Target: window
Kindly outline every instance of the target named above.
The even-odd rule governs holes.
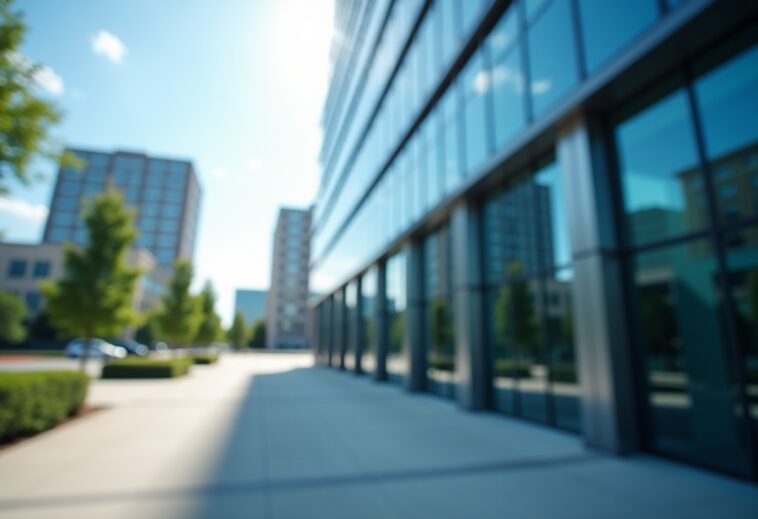
[[[62,242],[71,239],[71,231],[67,228],[63,228],[55,227],[50,230],[49,235],[49,239],[54,242]]]
[[[483,55],[480,49],[471,57],[462,74],[464,85],[464,107],[463,114],[465,126],[465,152],[466,172],[467,176],[477,173],[481,168],[488,157],[490,149],[489,132],[489,126],[486,114],[489,108],[489,101],[488,97],[492,84],[490,77],[484,67]]]
[[[702,121],[704,138],[708,157],[714,171],[720,171],[718,178],[730,181],[719,188],[716,194],[721,221],[745,219],[758,216],[758,205],[751,184],[749,160],[758,148],[758,126],[748,114],[758,114],[758,44],[745,52],[708,72],[696,81],[695,90]],[[735,195],[741,194],[736,215],[725,209],[733,206]],[[709,65],[707,58],[701,67]]]
[[[45,278],[49,277],[50,273],[51,265],[49,261],[36,261],[34,265],[33,272],[33,278]]]
[[[534,114],[539,115],[566,94],[577,84],[579,77],[576,52],[572,30],[571,1],[553,1],[542,14],[538,17],[529,31],[528,38],[531,78],[530,92]]]
[[[524,101],[525,82],[521,64],[520,46],[516,43],[516,13],[515,9],[510,9],[488,39],[491,56],[491,67],[489,77],[493,94],[494,116],[494,137],[496,149],[501,147],[516,135],[526,122],[526,117]]]
[[[653,24],[658,17],[658,4],[656,0],[579,0],[579,7],[587,67],[589,71],[595,70],[645,29]]]
[[[423,245],[424,282],[424,304],[426,348],[426,386],[430,392],[449,398],[455,398],[455,336],[452,291],[452,255],[449,228],[445,226],[425,238]]]
[[[25,277],[27,268],[27,260],[16,259],[9,262],[8,273],[8,277],[13,278],[21,278]]]
[[[386,265],[386,301],[388,316],[387,322],[388,348],[386,362],[386,368],[389,380],[393,382],[401,382],[408,374],[409,365],[405,348],[406,285],[405,252],[400,252],[388,259]]]
[[[637,244],[654,242],[701,229],[706,225],[706,207],[695,201],[704,194],[682,188],[693,182],[701,182],[702,171],[698,163],[692,119],[684,91],[680,89],[675,91],[638,113],[620,123],[615,130],[627,227],[630,241]]]
[[[38,292],[27,292],[25,296],[25,302],[28,309],[31,314],[36,314],[40,310],[42,301],[41,294]]]

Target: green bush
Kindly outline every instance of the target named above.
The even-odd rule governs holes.
[[[193,362],[191,358],[185,358],[162,360],[130,358],[106,363],[102,370],[102,378],[106,379],[159,378],[171,378],[187,374]]]
[[[577,382],[577,377],[576,366],[569,364],[556,364],[550,367],[550,378],[552,382],[567,383],[573,383]]]
[[[213,364],[218,361],[218,355],[212,355],[209,354],[205,355],[197,355],[192,357],[194,364],[199,365],[204,365]]]
[[[82,406],[86,398],[89,380],[87,374],[71,371],[62,371],[58,372],[42,372],[0,373],[0,443],[17,437],[31,435],[51,428],[63,419],[76,413]]]
[[[508,360],[497,360],[494,365],[494,373],[496,377],[511,378],[528,378],[530,374],[528,366],[524,364]]]

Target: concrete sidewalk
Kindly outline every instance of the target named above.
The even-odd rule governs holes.
[[[218,366],[198,366],[190,377],[171,381],[95,381],[89,403],[109,407],[0,452],[0,517],[261,518],[335,517],[354,518],[480,518],[493,517],[638,518],[758,518],[758,486],[651,457],[618,458],[587,451],[578,437],[487,413],[466,413],[448,402],[429,396],[408,394],[395,387],[312,366],[308,354],[228,354]]]

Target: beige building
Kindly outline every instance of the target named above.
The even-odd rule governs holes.
[[[271,281],[267,304],[267,348],[308,348],[306,328],[307,322],[308,278],[308,267],[310,247],[309,234],[312,211],[287,208],[281,208],[279,214],[274,235]]]
[[[42,309],[44,302],[39,286],[40,281],[53,280],[61,278],[64,270],[63,259],[63,246],[59,244],[44,243],[38,244],[0,243],[0,290],[6,290],[20,297],[26,304],[30,315],[34,315]],[[159,264],[154,256],[145,248],[132,248],[128,254],[128,264],[139,267],[143,273],[137,285],[134,296],[134,309],[140,312],[144,311],[158,303],[170,275]]]

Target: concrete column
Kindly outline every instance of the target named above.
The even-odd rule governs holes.
[[[575,342],[582,395],[581,407],[584,439],[588,445],[617,453],[637,450],[639,442],[634,386],[634,372],[628,336],[622,285],[622,275],[610,184],[611,163],[606,153],[601,130],[585,120],[577,119],[562,129],[557,146],[558,159],[563,173],[574,265],[573,304]]]
[[[404,343],[404,350],[408,358],[408,374],[405,385],[409,391],[424,391],[426,383],[426,367],[423,337],[423,313],[424,309],[422,289],[422,278],[423,274],[421,244],[415,241],[410,241],[405,247],[406,271],[406,288],[407,304],[405,320]]]
[[[377,266],[377,288],[375,308],[375,323],[374,330],[376,350],[376,369],[373,375],[376,381],[384,381],[387,377],[386,366],[387,346],[387,309],[386,286],[386,263],[380,262]]]
[[[452,256],[452,282],[456,359],[456,379],[457,383],[456,396],[460,405],[467,409],[482,409],[487,407],[487,400],[490,378],[487,370],[488,362],[484,337],[481,256],[481,227],[479,223],[477,207],[470,202],[464,201],[454,208],[451,214],[450,225]]]

